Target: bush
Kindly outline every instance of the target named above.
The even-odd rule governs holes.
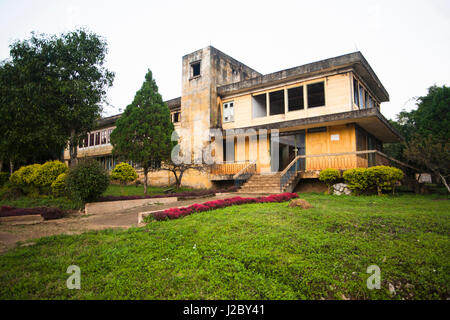
[[[106,190],[109,184],[109,179],[107,171],[95,160],[85,160],[79,162],[77,166],[70,170],[66,178],[66,187],[71,198],[75,200],[80,200],[84,202],[90,202],[99,198]]]
[[[65,212],[58,208],[47,207],[27,208],[17,208],[9,206],[0,206],[0,217],[20,216],[40,214],[45,220],[49,220],[62,218]]]
[[[66,185],[66,181],[67,174],[65,173],[61,173],[51,185],[52,194],[56,197],[60,197],[68,195],[67,194]]]
[[[12,174],[9,179],[12,183],[18,186],[25,186],[32,185],[35,179],[38,169],[42,166],[39,164],[31,164],[33,165],[23,166]]]
[[[374,166],[376,167],[350,169],[345,171],[343,175],[345,181],[350,189],[356,194],[367,193],[376,191],[380,195],[382,194],[382,190],[394,190],[395,183],[404,178],[404,172],[397,168],[386,166]]]
[[[9,173],[5,172],[0,172],[0,187],[2,187],[9,179]]]
[[[370,181],[370,177],[368,176],[366,168],[356,168],[354,169],[350,169],[343,172],[343,177],[349,189],[357,195],[358,195],[365,191],[369,191],[372,187],[372,181]]]
[[[111,174],[111,178],[115,180],[119,180],[123,184],[136,180],[138,176],[134,168],[130,165],[127,163],[123,162],[116,165]]]
[[[32,181],[34,185],[42,189],[42,190],[49,189],[54,181],[56,180],[59,175],[68,171],[68,167],[60,161],[49,161],[40,166],[36,171],[33,181]]]
[[[382,190],[391,190],[395,191],[395,183],[403,179],[404,175],[403,171],[399,169],[394,167],[384,166],[375,166],[367,169],[367,174],[369,175],[369,179],[372,183],[374,188],[376,188],[378,196],[382,194]]]
[[[327,184],[328,190],[328,194],[331,194],[332,191],[331,190],[332,185],[341,177],[340,172],[339,170],[330,168],[328,169],[322,170],[319,174],[319,180]]]

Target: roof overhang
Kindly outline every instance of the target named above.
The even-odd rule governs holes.
[[[279,122],[247,127],[239,128],[244,130],[248,129],[259,130],[264,129],[268,130],[277,129],[281,132],[295,131],[310,128],[325,126],[330,126],[350,124],[356,124],[384,143],[394,143],[403,141],[404,139],[400,134],[376,108],[372,108],[370,109],[358,110],[333,114],[293,120]]]
[[[217,92],[223,98],[229,96],[280,84],[292,81],[300,80],[322,75],[326,75],[335,72],[337,73],[342,72],[354,71],[370,88],[374,93],[380,102],[384,102],[389,101],[389,95],[372,69],[360,51],[348,54],[315,62],[292,68],[260,76],[247,80],[218,87]]]

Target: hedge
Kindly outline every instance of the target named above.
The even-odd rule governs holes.
[[[383,190],[390,190],[395,191],[395,184],[399,181],[403,179],[404,175],[403,171],[395,167],[383,166],[375,166],[368,168],[358,168],[346,170],[343,174],[343,177],[349,188],[356,194],[377,192],[380,196]]]
[[[331,188],[334,183],[341,177],[340,171],[337,169],[330,168],[328,169],[322,170],[319,174],[319,180],[327,184],[328,190],[328,194],[331,194]]]
[[[29,215],[35,215],[39,214],[46,220],[58,219],[64,217],[64,212],[58,208],[47,207],[27,208],[18,208],[10,206],[0,206],[0,217],[20,216]]]
[[[294,198],[298,198],[298,195],[295,193],[283,193],[281,194],[272,195],[264,197],[250,198],[235,197],[226,199],[222,199],[205,202],[201,204],[194,204],[187,207],[177,208],[172,208],[161,211],[155,212],[152,215],[153,218],[158,221],[162,220],[171,219],[175,219],[189,215],[196,212],[201,212],[223,208],[234,205],[237,205],[253,203],[262,203],[281,202],[288,201]]]

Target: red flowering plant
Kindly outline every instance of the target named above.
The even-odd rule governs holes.
[[[154,212],[151,216],[156,220],[175,219],[189,215],[196,212],[201,212],[223,208],[234,205],[238,205],[252,203],[269,203],[289,201],[291,199],[299,197],[296,193],[281,193],[283,194],[269,195],[271,196],[252,198],[243,198],[238,196],[233,198],[221,199],[205,202],[202,204],[194,204],[186,207],[174,208],[170,208],[162,211]]]

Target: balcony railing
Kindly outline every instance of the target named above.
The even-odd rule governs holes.
[[[247,166],[249,165],[249,161],[244,161],[240,162],[225,162],[220,164],[216,164],[212,166],[211,170],[211,174],[214,175],[229,175],[233,176],[238,173]]]

